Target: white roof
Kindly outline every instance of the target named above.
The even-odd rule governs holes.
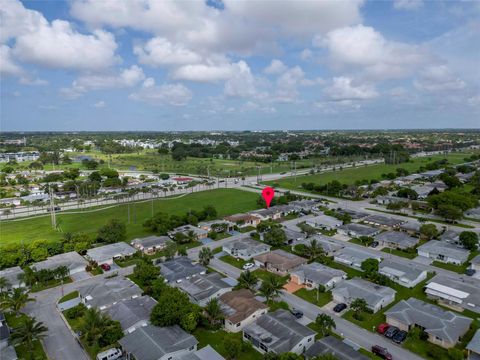
[[[444,293],[460,299],[464,299],[468,297],[470,294],[466,292],[454,289],[450,287],[436,283],[437,282],[430,282],[430,283],[426,285],[426,288]]]

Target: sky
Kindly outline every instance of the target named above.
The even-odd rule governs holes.
[[[480,1],[402,0],[383,1],[225,0],[190,1],[146,0],[106,0],[34,1],[0,0],[0,60],[1,88],[0,125],[2,131],[46,131],[223,130],[465,128],[480,128]]]

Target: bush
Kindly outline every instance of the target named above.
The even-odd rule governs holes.
[[[71,320],[76,319],[82,317],[87,309],[85,305],[82,303],[72,308],[65,311],[64,310],[64,314],[66,318]]]

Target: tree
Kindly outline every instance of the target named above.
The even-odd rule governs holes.
[[[318,326],[320,334],[322,335],[322,337],[327,335],[331,330],[336,328],[336,326],[335,322],[333,318],[326,314],[320,314],[316,317],[315,324]]]
[[[143,286],[151,286],[152,282],[157,279],[160,273],[160,269],[152,264],[150,260],[142,260],[137,263],[133,271],[133,277]]]
[[[172,241],[168,241],[165,248],[165,256],[167,260],[173,259],[177,252],[177,250],[178,248],[176,243]]]
[[[205,309],[205,313],[210,325],[213,327],[217,326],[221,321],[224,317],[224,316],[217,298],[212,298],[206,305],[204,311]]]
[[[117,219],[111,219],[103,226],[98,230],[97,236],[97,240],[101,242],[112,243],[120,242],[126,240],[126,227],[124,223]]]
[[[463,214],[463,213],[461,209],[453,205],[445,204],[440,204],[436,210],[436,214],[444,218],[445,220],[450,221],[454,221],[462,218]]]
[[[374,241],[374,238],[369,236],[360,236],[358,239],[363,245],[367,247],[371,245]]]
[[[101,337],[107,326],[109,321],[108,317],[95,308],[91,308],[86,310],[82,318],[81,323],[81,331],[85,334],[87,342],[92,346]]]
[[[208,266],[210,261],[214,256],[214,255],[211,249],[207,247],[204,247],[200,250],[199,255],[199,260],[200,264],[204,266]]]
[[[4,300],[2,304],[4,308],[10,309],[17,317],[21,309],[29,302],[35,301],[34,299],[29,297],[29,292],[24,288],[20,287],[18,288],[14,288],[8,295]]]
[[[5,289],[9,288],[11,284],[9,282],[5,277],[0,277],[0,293],[3,293],[4,289]]]
[[[223,345],[224,345],[226,359],[229,360],[235,360],[241,351],[242,345],[242,344],[241,340],[229,337],[227,337],[224,341]]]
[[[241,273],[238,279],[238,285],[236,285],[240,288],[244,288],[249,290],[254,291],[259,280],[255,273],[252,272],[248,270]]]
[[[422,224],[420,228],[420,232],[421,236],[429,240],[438,236],[438,232],[437,227],[433,224]]]
[[[459,238],[460,242],[464,247],[465,248],[471,251],[475,251],[477,249],[478,245],[478,234],[472,231],[463,231],[462,233],[461,231]]]
[[[324,253],[323,248],[319,242],[315,239],[313,239],[308,243],[310,244],[305,245],[305,253],[309,256],[309,260],[313,260],[317,258],[323,254]]]
[[[195,330],[198,324],[198,319],[199,317],[198,312],[194,311],[196,312],[190,312],[186,314],[181,318],[180,322],[180,326],[186,331],[191,333]]]
[[[262,283],[259,290],[259,293],[266,298],[267,302],[267,303],[271,300],[278,296],[283,286],[282,282],[281,282],[280,278],[272,274],[268,274],[266,278]]]
[[[450,348],[449,350],[448,348],[448,355],[451,360],[462,360],[465,358],[462,350],[454,348]]]
[[[361,268],[367,275],[370,274],[378,272],[379,267],[379,263],[377,259],[369,258],[365,260],[364,260],[361,265]]]
[[[350,307],[354,312],[354,313],[353,317],[358,320],[362,320],[360,318],[361,313],[366,311],[368,305],[365,299],[361,298],[357,298],[351,302]]]
[[[287,238],[284,230],[280,228],[274,228],[264,234],[264,242],[272,246],[280,246],[284,244],[287,240]]]
[[[10,340],[13,346],[19,345],[23,345],[26,347],[29,358],[33,358],[33,346],[35,341],[39,341],[46,337],[48,329],[42,322],[38,322],[35,318],[26,318],[19,327],[15,328],[15,329],[10,336]]]

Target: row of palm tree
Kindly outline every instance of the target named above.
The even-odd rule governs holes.
[[[29,293],[27,289],[22,287],[18,287],[20,288],[15,288],[10,291],[2,293],[2,299],[0,304],[2,309],[9,310],[15,314],[18,317],[22,308],[29,302],[35,301],[35,299],[29,297]]]

